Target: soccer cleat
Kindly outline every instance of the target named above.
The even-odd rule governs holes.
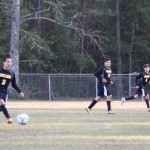
[[[109,109],[108,114],[115,114],[116,112],[112,110],[110,110]]]
[[[149,107],[147,111],[150,112],[150,108]]]
[[[90,114],[91,114],[91,109],[87,108],[86,109],[87,113]]]
[[[10,117],[7,121],[8,124],[12,124],[13,122],[13,121]]]
[[[125,101],[125,98],[123,96],[121,99],[121,104],[122,106]]]

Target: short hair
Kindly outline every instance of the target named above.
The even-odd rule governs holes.
[[[112,61],[111,60],[110,58],[105,58],[104,61],[104,63],[108,61]]]
[[[9,55],[5,55],[3,59],[3,63],[4,61],[5,63],[6,59],[10,58],[11,60],[11,56]]]
[[[150,67],[149,64],[144,64],[143,67],[143,69],[149,67]]]

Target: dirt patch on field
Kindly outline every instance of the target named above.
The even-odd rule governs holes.
[[[49,109],[47,108],[54,109],[84,109],[90,105],[91,101],[87,101],[83,102],[78,101],[68,102],[69,101],[62,102],[54,101],[42,102],[36,101],[38,102],[29,102],[25,101],[27,102],[8,102],[7,105],[8,108],[15,108],[22,109],[20,108],[29,109]],[[123,106],[122,107],[120,101],[113,101],[112,104],[112,108],[115,109],[146,109],[146,105],[144,101],[138,102],[125,102]],[[94,108],[95,109],[100,109],[98,108],[105,109],[107,108],[106,102],[102,101],[102,102],[97,103]]]

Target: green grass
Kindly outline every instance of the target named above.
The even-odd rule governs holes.
[[[93,109],[92,114],[88,115],[85,111],[85,109],[49,109],[23,109],[8,109],[13,119],[15,119],[18,113],[24,112],[28,114],[30,118],[28,125],[20,125],[15,122],[14,124],[8,125],[2,113],[0,119],[0,149],[5,150],[69,150],[150,150],[150,113],[146,112],[146,110],[117,110],[117,114],[113,115],[108,115],[105,109]]]

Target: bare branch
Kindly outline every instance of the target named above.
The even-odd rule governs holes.
[[[55,17],[55,20],[59,20],[63,18],[62,12],[60,12],[64,9],[63,8],[65,5],[57,0],[54,1],[56,2],[49,1],[45,1],[43,2],[49,4],[49,7],[47,9],[40,11],[36,11],[39,9],[37,8],[32,8],[34,7],[31,8],[33,12],[33,13],[27,15],[22,17],[20,20],[23,20],[27,18],[28,17],[38,17],[38,13],[39,14],[46,12],[49,12],[50,10],[54,13]]]
[[[44,48],[40,46],[42,45],[38,44],[42,42],[41,41],[40,37],[37,36],[39,35],[23,30],[22,28],[21,31],[24,32],[24,36],[20,39],[20,43],[21,45],[25,38],[26,39],[32,40],[31,50],[35,48],[36,46],[38,49],[42,49]],[[35,37],[37,38],[32,38]]]
[[[72,29],[87,37],[91,39],[91,40],[98,48],[101,52],[104,57],[104,54],[102,48],[103,40],[101,39],[107,39],[103,36],[98,35],[98,33],[100,32],[96,31],[90,33],[86,33],[85,30],[82,29],[77,27],[73,26],[73,24],[69,23],[71,24],[63,24],[52,19],[44,17],[37,17],[39,18],[35,17],[30,17],[32,18],[26,18],[26,19],[21,21],[20,23],[24,23],[22,22],[29,20],[34,20],[38,19],[47,20],[57,24],[66,28]],[[95,33],[97,34],[94,34]]]
[[[34,12],[36,13],[29,14],[20,18],[20,21],[23,21],[27,19],[25,18],[31,17],[35,15],[36,16],[38,16],[38,14],[50,11],[50,7],[47,8],[47,9],[40,11]]]
[[[55,20],[59,20],[59,19],[63,18],[63,16],[61,12],[62,11],[64,6],[66,5],[57,0],[54,1],[56,2],[47,1],[45,2],[51,5],[54,13],[55,15]]]
[[[0,10],[1,9],[3,13],[10,14],[12,10],[11,11],[12,5],[12,4],[5,1],[6,0],[1,0],[0,6]]]
[[[102,42],[107,39],[105,38],[107,37],[102,36],[102,33],[99,31],[85,31],[85,30],[82,26],[82,22],[80,22],[82,16],[83,17],[84,17],[83,14],[84,13],[78,12],[68,19],[68,20],[66,23],[64,20],[62,10],[63,12],[63,7],[66,5],[62,3],[58,0],[44,0],[44,3],[49,4],[49,7],[47,9],[40,11],[36,11],[35,7],[34,9],[34,13],[27,15],[21,18],[20,23],[21,24],[26,21],[31,20],[39,20],[37,19],[43,20],[47,20],[63,27],[68,28],[73,30],[81,37],[83,36],[88,38],[90,39],[92,44],[96,45],[101,52],[104,57],[104,53],[102,48],[104,43]],[[54,19],[53,19],[46,17],[39,15],[41,16],[37,15],[45,12],[49,12],[50,10],[50,13],[54,13]]]

